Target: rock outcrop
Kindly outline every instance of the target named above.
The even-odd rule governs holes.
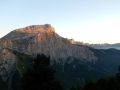
[[[0,74],[4,81],[6,81],[8,78],[11,72],[13,72],[14,69],[15,71],[17,60],[16,56],[10,51],[7,49],[13,50],[18,52],[23,53],[30,55],[45,54],[46,56],[50,56],[50,57],[52,61],[50,62],[61,63],[65,63],[66,61],[69,57],[73,57],[82,61],[85,62],[89,61],[90,62],[94,62],[98,59],[94,56],[94,54],[88,47],[80,45],[76,45],[72,43],[71,42],[71,41],[67,39],[60,36],[56,33],[55,32],[54,28],[50,25],[48,24],[44,24],[46,25],[34,25],[23,28],[17,29],[11,32],[2,38],[0,40]],[[3,70],[4,69],[6,70]]]
[[[19,52],[23,52],[29,54],[33,54],[42,53],[46,55],[51,57],[52,59],[57,60],[61,58],[63,58],[65,59],[70,56],[73,56],[77,58],[81,58],[85,59],[86,58],[90,60],[96,60],[96,56],[95,58],[93,51],[92,53],[87,47],[83,46],[74,45],[67,39],[63,38],[56,33],[55,33],[54,29],[51,25],[47,24],[43,25],[36,25],[30,26],[13,31],[1,39],[0,44],[0,46],[6,48],[10,48]]]
[[[51,60],[51,63],[57,72],[56,73],[59,78],[65,82],[74,84],[76,82],[84,83],[87,81],[94,80],[102,77],[106,75],[115,73],[117,70],[117,68],[120,64],[120,51],[115,49],[105,50],[99,50],[92,48],[89,47],[81,43],[81,44],[76,43],[73,39],[69,39],[65,38],[62,37],[57,34],[52,26],[48,24],[44,24],[46,25],[34,25],[23,28],[17,29],[7,34],[7,35],[0,39],[0,79],[1,77],[4,82],[7,82],[8,86],[8,90],[14,90],[10,88],[12,88],[12,84],[14,84],[14,82],[18,82],[13,80],[14,77],[17,78],[21,77],[26,70],[27,70],[27,66],[31,66],[32,60],[32,56],[34,56],[34,57],[38,54],[43,54],[47,56],[50,56]],[[18,77],[14,76],[19,73]]]
[[[12,51],[6,48],[4,48],[0,50],[0,74],[1,78],[5,81],[8,81],[6,80],[10,77],[8,76],[11,76],[12,72],[14,72],[16,70],[17,58],[13,53]]]

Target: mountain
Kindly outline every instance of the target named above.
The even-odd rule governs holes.
[[[108,49],[112,48],[120,50],[120,43],[110,44],[106,44],[108,43],[104,44],[86,44],[90,47],[92,47],[98,49]]]
[[[54,29],[51,25],[47,24],[45,25],[37,25],[29,26],[24,28],[18,29],[14,31],[11,32],[7,35],[1,39],[0,44],[1,48],[9,48],[16,51],[21,52],[26,54],[35,55],[39,53],[41,54],[41,53],[51,57],[52,60],[64,59],[64,62],[69,56],[73,56],[77,58],[82,58],[84,59],[89,58],[89,60],[96,60],[96,56],[95,58],[94,53],[89,50],[90,49],[84,46],[80,46],[82,47],[75,45],[71,44],[70,40],[63,38],[56,33],[55,33]]]
[[[3,82],[7,82],[8,88],[10,88],[13,83],[13,81],[18,82],[12,79],[17,78],[16,80],[21,77],[22,77],[22,75],[30,64],[32,62],[30,58],[34,57],[38,54],[43,54],[47,56],[50,56],[51,62],[51,66],[53,66],[56,71],[56,74],[57,78],[61,80],[68,85],[81,83],[85,83],[91,80],[94,80],[99,78],[102,77],[113,74],[117,72],[117,69],[120,64],[120,51],[115,49],[101,50],[95,49],[85,45],[79,45],[75,43],[74,44],[74,40],[65,38],[62,37],[57,34],[54,29],[50,24],[47,24],[43,25],[34,25],[23,28],[17,29],[7,34],[7,35],[0,39],[0,77],[2,78]],[[12,90],[13,89],[9,89],[10,90]]]

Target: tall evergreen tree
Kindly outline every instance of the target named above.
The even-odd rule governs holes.
[[[24,90],[62,90],[62,86],[60,84],[56,79],[55,76],[55,72],[50,66],[50,58],[45,56],[46,55],[37,55],[37,59],[36,57],[33,61],[33,66],[32,66],[33,68],[28,70],[28,72],[24,75],[23,80],[23,86]]]

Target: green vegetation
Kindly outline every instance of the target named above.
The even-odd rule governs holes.
[[[119,71],[115,76],[99,79],[98,81],[94,82],[90,82],[86,84],[82,87],[78,86],[71,87],[71,89],[69,90],[120,90],[120,68]]]
[[[34,59],[32,56],[20,53],[14,51],[14,54],[18,57],[17,66],[17,70],[14,76],[14,80],[12,82],[13,85],[12,85],[14,89],[12,90],[120,90],[120,67],[118,73],[114,76],[109,77],[100,79],[96,81],[89,80],[88,78],[93,78],[99,75],[101,76],[101,73],[94,73],[95,69],[92,68],[92,65],[88,67],[83,63],[78,60],[74,60],[72,63],[68,64],[66,62],[65,66],[66,66],[64,69],[66,72],[62,73],[61,74],[62,71],[63,70],[60,65],[56,64],[56,66],[54,66],[54,69],[57,68],[56,70],[57,72],[56,73],[50,65],[50,58],[45,56],[46,55],[37,55],[36,59],[35,57]],[[71,77],[77,77],[79,76],[80,78],[80,74],[81,75],[87,78],[88,82],[84,82],[87,84],[84,84],[84,85],[76,81],[76,84],[74,81],[74,79],[74,78],[72,79]],[[7,90],[7,85],[2,82],[0,82],[0,90]],[[67,81],[60,82],[60,80],[68,80],[68,79],[73,81],[70,82],[74,82],[72,84]],[[66,76],[66,78],[61,78],[62,74],[64,74],[63,76],[67,75]],[[60,70],[61,72],[59,72],[58,73],[57,69]],[[71,67],[75,65],[76,65],[75,68]],[[82,82],[82,79],[77,80]],[[82,72],[79,74],[78,70]],[[67,89],[63,89],[64,86]],[[89,73],[86,73],[87,71]],[[86,72],[84,72],[85,70]],[[57,75],[57,79],[56,77]],[[58,80],[59,78],[59,82]],[[2,81],[1,79],[0,81]],[[90,82],[91,81],[93,82]],[[73,85],[75,86],[72,86]]]
[[[46,55],[37,55],[37,58],[34,59],[32,64],[32,68],[29,68],[25,74],[24,75],[22,79],[23,89],[24,90],[63,90],[63,89],[59,81],[57,80],[56,80],[55,76],[55,72],[50,66],[50,58],[45,56]]]
[[[7,90],[7,84],[6,83],[2,81],[1,76],[0,79],[0,90]]]
[[[23,74],[27,72],[27,69],[31,66],[32,62],[32,56],[20,53],[16,52],[15,53],[18,58],[17,65],[17,70],[22,78],[23,76]]]

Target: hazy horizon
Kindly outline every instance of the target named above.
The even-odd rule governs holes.
[[[9,1],[7,0],[3,0],[5,1],[0,1],[0,9],[1,13],[0,22],[0,28],[1,32],[0,33],[0,37],[2,37],[11,31],[18,28],[22,28],[31,25],[37,25],[49,23],[50,24],[54,27],[56,32],[63,37],[68,38],[72,38],[76,41],[78,41],[88,43],[120,43],[120,39],[119,41],[120,35],[120,10],[120,1],[118,0],[70,0],[58,0],[60,1],[52,0],[29,0],[13,0]]]

